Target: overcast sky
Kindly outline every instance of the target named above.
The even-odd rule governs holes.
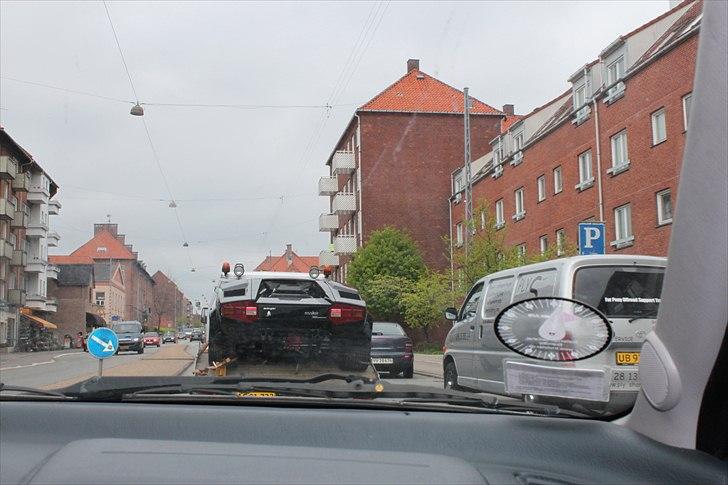
[[[422,70],[458,88],[469,86],[472,95],[497,108],[511,102],[523,114],[565,91],[568,77],[617,37],[669,9],[668,0],[645,2],[441,2],[281,3],[107,2],[108,7],[140,102],[147,103],[144,119],[128,115],[134,97],[102,2],[0,2],[0,122],[14,139],[29,150],[60,187],[57,197],[64,207],[50,222],[63,238],[52,253],[67,254],[91,237],[93,224],[111,216],[152,272],[162,268],[193,300],[208,295],[221,261],[243,262],[251,270],[270,252],[280,254],[289,241],[300,254],[315,255],[327,245],[327,234],[318,232],[318,215],[327,209],[327,199],[317,196],[317,179],[327,173],[324,163],[354,110],[404,74],[407,58],[420,58]],[[251,105],[278,106],[250,108],[156,106],[152,103]],[[17,79],[118,99],[110,100],[21,83]],[[169,189],[165,186],[145,131],[145,120]],[[170,198],[177,199],[178,211],[169,207]]]

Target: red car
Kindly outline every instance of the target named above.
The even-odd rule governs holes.
[[[144,336],[143,340],[145,346],[153,346],[160,347],[161,343],[161,338],[159,334],[155,332],[147,332]]]

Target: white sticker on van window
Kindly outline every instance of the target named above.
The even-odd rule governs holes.
[[[539,365],[518,361],[504,361],[504,377],[506,392],[514,394],[527,394],[606,402],[610,400],[610,380],[611,374],[602,369],[589,369],[569,367]]]
[[[658,298],[644,298],[622,297],[604,297],[604,302],[609,303],[660,303],[662,299]]]

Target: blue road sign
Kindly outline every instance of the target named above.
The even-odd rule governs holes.
[[[109,328],[101,327],[93,331],[89,336],[87,342],[87,347],[90,354],[98,359],[104,359],[113,356],[118,348],[118,338],[115,332]]]
[[[579,223],[579,254],[583,255],[600,254],[605,254],[605,248],[606,232],[604,223]]]

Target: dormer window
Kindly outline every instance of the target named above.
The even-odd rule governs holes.
[[[606,64],[606,85],[608,88],[607,95],[605,101],[608,104],[617,100],[624,94],[625,86],[622,80],[625,73],[625,60],[624,55],[618,55],[618,56],[610,60]]]

